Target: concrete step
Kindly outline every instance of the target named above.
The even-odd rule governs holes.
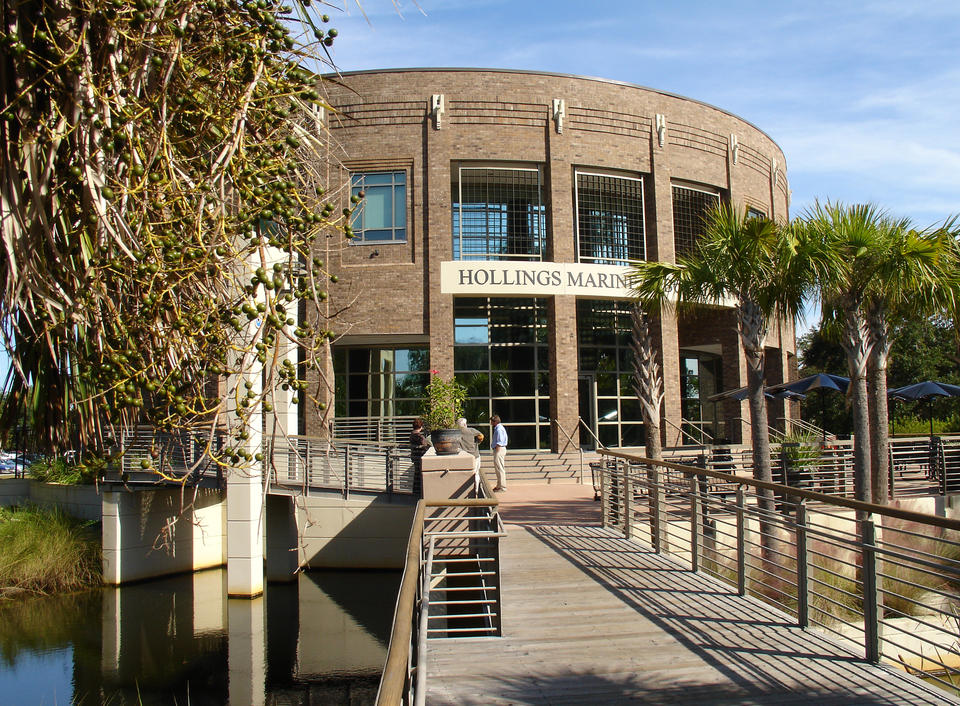
[[[505,464],[508,482],[521,483],[540,483],[549,484],[581,482],[581,473],[584,483],[591,483],[589,463],[599,459],[599,455],[592,453],[583,453],[581,472],[581,456],[578,452],[560,454],[549,452],[525,451],[508,451]],[[488,452],[482,455],[482,469],[488,479],[495,483],[495,474],[493,468],[492,455]]]

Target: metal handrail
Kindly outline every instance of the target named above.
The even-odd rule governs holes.
[[[709,469],[664,461],[657,461],[633,454],[607,450],[601,454],[640,464],[661,466],[686,473],[708,476],[723,481],[740,484],[758,489],[778,491],[800,499],[840,506],[857,511],[901,519],[911,522],[926,523],[946,529],[960,530],[960,520],[910,511],[885,505],[878,505],[847,498],[834,496],[776,483],[733,475]]]
[[[418,502],[407,546],[406,557],[386,659],[376,700],[377,706],[393,706],[397,704],[424,704],[426,691],[426,657],[427,621],[429,614],[429,583],[436,542],[442,539],[459,538],[498,540],[506,535],[498,509],[498,501],[492,492],[486,478],[481,476],[482,497],[422,500]],[[426,530],[427,522],[460,521],[476,521],[477,517],[447,516],[426,517],[426,508],[481,508],[486,510],[486,520],[491,521],[493,529],[487,531],[465,530]]]
[[[408,540],[404,567],[397,599],[389,644],[383,674],[380,682],[376,704],[385,706],[403,703],[405,693],[409,698],[410,686],[410,674],[418,665],[410,663],[410,646],[414,636],[413,626],[414,606],[417,599],[424,524],[424,501],[420,500],[417,505]]]
[[[586,422],[585,420],[578,416],[578,425],[585,429],[590,436],[596,441],[598,449],[605,449],[607,448],[599,439],[593,431]]]
[[[568,434],[561,424],[558,419],[553,419],[552,422],[557,425],[558,430],[567,438],[567,443],[564,448],[560,453],[565,453],[568,446],[573,443],[572,435]],[[583,479],[583,450],[581,444],[577,443],[576,445],[579,456],[579,481],[582,485]]]
[[[574,443],[571,434],[568,434],[558,419],[552,419],[551,421],[556,425],[558,429],[563,435],[567,441],[561,453],[565,453],[569,445]],[[581,444],[577,444],[578,448]]]
[[[836,440],[836,435],[824,429],[804,420],[800,419],[780,417],[777,421],[783,421],[785,425],[789,424],[790,426],[799,428],[802,431],[821,438],[832,440]]]
[[[957,641],[960,619],[955,602],[960,581],[960,520],[867,503],[692,466],[652,460],[632,454],[608,452],[611,462],[603,464],[603,526],[620,527],[625,537],[648,536],[655,551],[688,558],[691,569],[735,585],[739,595],[749,594],[796,618],[799,627],[814,626],[847,641],[859,641],[869,662],[889,661],[949,689],[960,674],[960,645]],[[634,526],[642,522],[650,527],[641,530]]]
[[[689,438],[695,445],[700,446],[704,445],[702,438],[698,440],[698,439],[664,416],[663,420],[667,423],[666,424],[672,427],[678,431],[678,440],[683,436]],[[706,431],[702,433],[706,435]]]
[[[346,499],[352,492],[378,492],[414,494],[418,492],[419,477],[415,473],[412,460],[393,442],[362,441],[355,439],[330,439],[299,436],[264,437],[264,454],[271,485],[281,488],[299,488],[304,494],[313,489],[340,491]]]
[[[781,442],[786,436],[784,433],[772,426],[768,425],[768,432],[770,439],[776,443]],[[733,417],[731,421],[740,422],[751,428],[752,422],[747,418],[741,416]]]

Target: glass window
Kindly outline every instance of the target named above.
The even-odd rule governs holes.
[[[429,355],[427,347],[417,348],[359,347],[335,349],[333,357],[336,386],[336,404],[337,416],[364,417],[381,417],[418,415],[422,401],[426,396],[425,388],[429,381]]]
[[[590,388],[596,395],[596,433],[602,442],[610,446],[634,446],[644,444],[641,408],[632,388],[633,353],[630,347],[632,328],[629,302],[581,299],[577,301],[577,323],[579,370],[581,375],[589,376],[591,383]],[[585,419],[593,416],[592,411],[582,410],[581,415]]]
[[[540,331],[546,329],[546,301],[541,299],[499,298],[455,298],[454,303],[455,336],[454,363],[456,378],[468,388],[469,398],[464,414],[473,426],[480,428],[492,414],[499,414],[508,428],[512,448],[542,448],[550,446],[550,418],[542,416],[542,409],[549,409],[549,389],[545,382],[549,369],[548,348],[540,343]]]
[[[578,172],[576,176],[577,226],[580,261],[601,264],[625,265],[645,258],[645,244],[643,182],[640,178],[619,177]]]
[[[453,241],[453,256],[455,260],[541,260],[544,248],[546,221],[540,168],[503,168],[458,166],[455,171],[452,187]]]
[[[351,175],[351,195],[358,195],[363,192],[364,196],[353,217],[352,227],[355,235],[352,243],[402,242],[406,240],[406,174],[402,171],[395,172],[380,172],[356,173]]]
[[[709,210],[719,205],[720,198],[717,192],[674,185],[672,191],[675,252],[676,257],[686,256],[692,254],[700,237],[704,231],[705,225],[704,219]]]

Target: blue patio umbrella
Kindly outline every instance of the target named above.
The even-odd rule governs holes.
[[[849,378],[827,373],[818,373],[793,381],[772,386],[766,389],[773,394],[784,394],[788,393],[799,394],[805,394],[813,390],[834,390],[845,393],[849,385]],[[824,427],[823,432],[824,442],[826,439],[826,430]]]
[[[791,392],[804,394],[811,390],[820,389],[832,389],[845,393],[849,385],[849,378],[826,373],[817,373],[792,382],[782,383],[768,387],[768,391],[775,395],[782,392]]]
[[[960,397],[960,386],[952,384],[934,381],[923,381],[887,391],[888,397],[897,400],[916,400],[927,399],[930,429],[930,437],[933,438],[932,409],[932,401],[934,397]]]
[[[960,396],[960,386],[947,383],[932,381],[925,381],[893,389],[888,391],[888,396],[906,400],[930,399],[937,396],[945,396],[956,397]]]

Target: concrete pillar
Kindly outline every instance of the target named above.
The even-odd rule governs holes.
[[[264,489],[263,462],[252,461],[230,469],[227,478],[227,578],[228,597],[253,597],[263,593],[263,515],[265,496]],[[250,391],[258,398],[262,388],[262,372],[259,366],[252,364],[249,358],[238,367],[245,372],[232,377],[228,390],[228,408],[233,407]],[[245,430],[249,438],[238,443],[252,456],[262,453],[262,414],[258,411],[250,414]]]
[[[265,686],[266,666],[264,599],[262,595],[252,600],[228,599],[228,661],[229,683],[229,703],[259,706],[266,702]]]
[[[102,522],[101,526],[102,546],[102,571],[104,584],[115,585],[122,583],[121,560],[123,546],[120,515],[121,511],[121,500],[122,492],[114,491],[104,491],[102,502]]]
[[[264,501],[264,495],[259,464],[253,464],[255,469],[232,469],[227,481],[227,495],[228,597],[255,597],[263,593],[264,565],[262,512]]]
[[[280,495],[268,495],[266,501],[266,581],[280,581],[291,582],[296,580],[299,563],[299,545],[295,506],[293,497]]]

